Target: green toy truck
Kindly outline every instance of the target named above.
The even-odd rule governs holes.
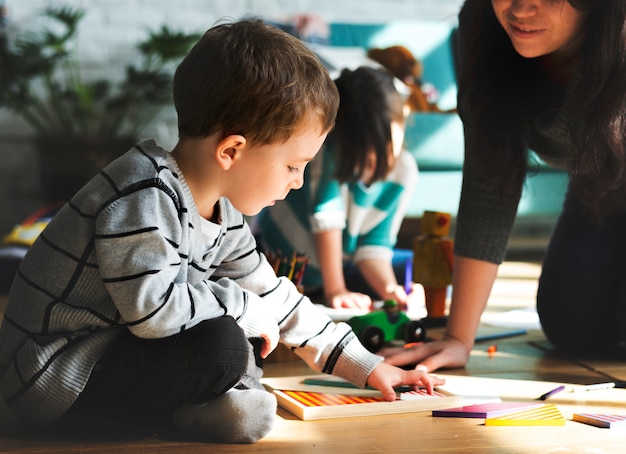
[[[404,312],[400,310],[398,304],[392,300],[386,300],[382,309],[375,310],[367,314],[353,317],[347,321],[361,342],[369,351],[374,352],[378,351],[387,342],[394,340],[403,340],[407,343],[420,342],[426,340],[426,331],[424,326],[419,320],[411,320]]]

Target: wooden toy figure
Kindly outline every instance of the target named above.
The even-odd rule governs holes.
[[[453,256],[453,242],[449,235],[451,220],[451,214],[441,212],[425,211],[421,220],[420,235],[415,238],[413,244],[413,281],[424,286],[427,312],[426,320],[430,326],[443,326],[446,322],[446,304],[447,288],[452,282]]]

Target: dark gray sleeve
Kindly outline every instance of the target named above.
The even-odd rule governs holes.
[[[521,193],[521,186],[512,191],[505,193],[497,179],[488,177],[488,166],[481,154],[479,135],[476,130],[465,126],[465,159],[463,169],[463,182],[455,232],[454,253],[460,256],[487,261],[498,264],[502,262],[515,218]]]

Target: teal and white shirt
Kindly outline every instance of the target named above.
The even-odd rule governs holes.
[[[334,177],[333,149],[325,147],[306,168],[303,187],[299,190],[291,191],[285,200],[265,209],[259,217],[257,226],[266,250],[288,256],[294,251],[306,254],[310,261],[303,280],[305,288],[319,287],[322,283],[313,235],[318,232],[339,229],[343,231],[343,248],[344,258],[356,262],[373,258],[391,261],[400,226],[417,181],[418,167],[414,157],[406,151],[402,151],[395,166],[386,179],[367,186],[363,182],[339,183]]]

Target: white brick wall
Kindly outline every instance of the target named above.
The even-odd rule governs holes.
[[[0,4],[7,7],[10,34],[20,28],[32,29],[40,23],[39,13],[47,7],[68,5],[82,8],[88,11],[80,27],[80,45],[81,59],[87,63],[88,70],[100,73],[104,71],[116,72],[135,55],[135,44],[145,37],[146,30],[159,27],[163,24],[189,32],[202,32],[222,18],[238,18],[248,14],[278,19],[297,13],[312,13],[329,22],[382,22],[401,19],[416,19],[455,22],[462,0],[0,0]],[[38,207],[37,192],[32,183],[36,181],[36,156],[29,144],[30,129],[8,112],[0,110],[0,236]],[[175,111],[168,107],[159,118],[144,134],[155,138],[166,147],[172,146],[176,139]]]
[[[247,14],[270,16],[280,16],[298,13],[314,13],[329,21],[366,22],[396,20],[402,18],[454,21],[462,0],[61,0],[0,0],[0,4],[4,3],[10,11],[10,16],[18,23],[30,18],[40,10],[48,6],[71,5],[87,9],[91,15],[100,17],[99,22],[105,26],[115,24],[115,28],[120,29],[127,25],[134,26],[166,21],[177,26],[206,29],[213,22],[225,16],[238,17]]]

